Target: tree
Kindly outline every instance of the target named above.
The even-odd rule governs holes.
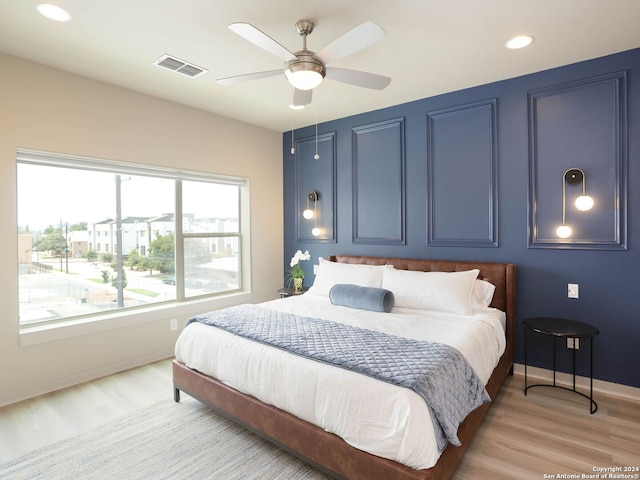
[[[150,246],[150,254],[149,258],[150,262],[149,268],[158,270],[163,273],[175,273],[175,254],[174,237],[173,232],[164,236],[160,235],[157,239],[152,242]]]
[[[130,268],[135,269],[139,264],[141,260],[141,258],[136,248],[132,249],[128,256],[128,263]]]
[[[118,278],[117,273],[114,273],[111,277],[111,283],[114,288],[118,288]],[[122,287],[124,290],[127,286],[127,280],[125,271],[123,269],[122,274]]]
[[[149,258],[145,257],[141,257],[137,265],[137,267],[140,271],[144,271],[149,270],[149,274],[152,275],[153,273],[153,267],[152,263]]]
[[[87,231],[88,229],[88,223],[86,222],[78,222],[80,223],[70,225],[68,230],[71,231]]]
[[[102,270],[101,273],[101,278],[102,276],[103,283],[108,283],[110,278],[110,274],[108,270]]]
[[[41,251],[49,251],[54,252],[55,255],[61,255],[64,250],[66,246],[66,242],[64,237],[59,229],[54,229],[44,237],[38,244],[38,249]]]

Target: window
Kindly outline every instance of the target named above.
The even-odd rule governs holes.
[[[76,317],[80,321],[89,316],[165,302],[172,302],[242,290],[243,241],[241,218],[241,200],[247,192],[244,179],[202,174],[24,151],[17,154],[18,210],[19,309],[21,326]]]

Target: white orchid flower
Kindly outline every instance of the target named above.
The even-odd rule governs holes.
[[[310,260],[311,257],[309,252],[307,249],[304,253],[300,250],[297,250],[290,262],[290,265],[292,268],[300,262],[300,261],[305,260]]]
[[[296,266],[302,260],[309,260],[311,259],[311,255],[307,249],[303,254],[302,250],[298,250],[295,254],[291,260],[291,263],[289,264],[292,268]]]

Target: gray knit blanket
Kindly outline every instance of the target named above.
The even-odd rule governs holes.
[[[464,356],[454,348],[440,343],[410,339],[325,320],[276,311],[257,305],[248,304],[207,313],[190,318],[184,328],[193,322],[204,323],[259,342],[270,345],[307,358],[344,368],[415,391],[426,401],[432,415],[439,452],[443,451],[448,442],[459,447],[460,441],[457,436],[458,426],[470,412],[490,399],[481,381]]]

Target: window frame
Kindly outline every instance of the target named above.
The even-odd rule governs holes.
[[[184,311],[185,304],[220,300],[224,304],[228,304],[228,299],[250,293],[251,288],[250,261],[249,180],[243,177],[201,172],[116,161],[22,149],[17,149],[16,164],[25,164],[102,172],[117,175],[134,175],[172,180],[175,187],[174,222],[176,296],[175,300],[169,300],[142,305],[123,307],[112,311],[77,315],[19,325],[21,335],[40,332],[51,328],[70,327],[93,323],[104,320],[112,320],[114,327],[126,323],[126,317],[136,318],[148,311],[165,311],[170,312],[177,307],[177,311]],[[239,259],[238,288],[221,292],[213,292],[185,297],[184,260],[184,239],[189,238],[214,238],[217,237],[237,237]],[[238,231],[231,233],[220,232],[200,233],[183,233],[182,228],[182,189],[184,180],[238,186]],[[26,345],[40,342],[20,341]],[[18,211],[20,207],[16,196],[16,204]],[[20,274],[18,270],[17,282]]]

